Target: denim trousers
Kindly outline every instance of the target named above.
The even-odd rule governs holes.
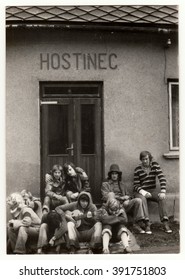
[[[29,237],[29,241],[31,242],[37,240],[39,235],[39,227],[28,227],[22,226],[15,230],[12,227],[8,227],[8,236],[11,246],[12,249],[14,253],[23,254],[27,253],[26,252],[26,243]]]
[[[68,222],[67,227],[68,225],[68,229],[69,245],[71,246],[75,246],[76,248],[80,248],[80,246],[79,242],[89,242],[89,247],[93,249],[94,248],[100,248],[102,245],[102,226],[101,222],[96,222],[93,227],[92,226],[89,230],[79,231],[78,230],[73,222]]]
[[[152,195],[152,197],[148,198],[147,198],[140,194],[138,193],[134,193],[135,197],[140,198],[142,201],[143,209],[145,217],[145,218],[149,220],[149,214],[148,205],[148,201],[152,201],[157,203],[158,205],[159,216],[161,221],[168,220],[168,217],[166,208],[166,199],[160,200],[158,196],[158,193],[152,190],[153,191],[149,191]]]

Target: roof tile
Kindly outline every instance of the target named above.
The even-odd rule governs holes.
[[[131,24],[135,23],[136,24],[140,23],[143,24],[178,24],[178,6],[172,5],[165,6],[159,5],[152,5],[148,6],[144,5],[133,5],[128,6],[124,5],[120,6],[111,6],[105,5],[103,6],[10,6],[6,8],[6,20],[10,23],[15,21],[19,21],[24,22],[29,24],[34,21],[39,21],[50,22],[48,21],[65,22],[89,22],[108,23],[115,22]]]

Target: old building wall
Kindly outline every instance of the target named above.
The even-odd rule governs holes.
[[[149,33],[143,34],[119,32],[77,31],[54,29],[21,29],[7,29],[6,108],[6,143],[7,165],[7,194],[25,188],[30,189],[35,195],[39,195],[40,189],[40,121],[39,98],[39,81],[103,81],[103,98],[104,154],[105,178],[111,163],[115,162],[119,164],[123,172],[123,180],[129,188],[132,188],[133,172],[135,167],[139,162],[139,154],[141,150],[150,150],[157,161],[159,161],[166,175],[170,193],[178,193],[179,182],[178,159],[164,159],[163,154],[169,152],[168,96],[166,78],[178,78],[178,67],[177,54],[178,50],[176,38],[172,37],[172,45],[169,49],[164,48],[167,36],[163,34]],[[99,59],[95,68],[92,64],[88,65],[86,59],[88,52],[92,57],[96,54]]]

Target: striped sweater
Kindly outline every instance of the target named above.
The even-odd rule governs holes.
[[[146,191],[147,191],[150,189],[155,189],[156,187],[156,177],[158,177],[160,183],[161,191],[162,192],[166,192],[166,179],[161,169],[160,165],[156,162],[151,162],[150,167],[151,168],[149,174],[146,173],[141,164],[136,167],[134,173],[134,191],[138,192],[142,189]]]

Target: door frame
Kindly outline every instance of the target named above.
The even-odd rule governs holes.
[[[42,161],[43,163],[42,154],[42,139],[43,135],[42,128],[42,109],[41,109],[43,102],[45,103],[54,101],[53,102],[57,101],[59,105],[60,104],[60,100],[67,98],[90,98],[88,99],[95,97],[100,99],[101,109],[100,119],[101,123],[101,147],[102,145],[101,152],[100,161],[102,173],[101,176],[101,182],[103,181],[104,177],[105,168],[104,159],[104,111],[103,85],[103,81],[40,81],[39,84],[40,96],[39,94],[40,108],[39,106],[40,112],[40,194],[41,200],[43,200],[44,194],[45,184],[43,175],[44,169],[43,171]],[[67,88],[71,88],[73,90],[74,87],[84,89],[84,90],[88,88],[92,89],[92,93],[91,90],[87,94],[81,93],[83,94],[74,93],[76,94],[69,94],[66,90]],[[46,89],[47,87],[48,93],[50,88],[58,88],[56,87],[64,88],[64,92],[61,95],[57,93],[53,94],[49,93],[46,94]],[[93,92],[95,88],[99,90],[96,94]]]

